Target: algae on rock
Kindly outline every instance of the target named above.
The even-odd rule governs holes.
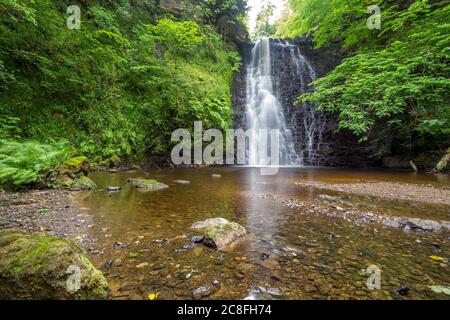
[[[139,189],[158,190],[166,189],[170,187],[169,186],[165,184],[158,181],[152,179],[136,178],[134,179],[129,179],[128,182],[134,186]]]
[[[219,250],[223,250],[228,246],[247,235],[247,232],[245,228],[237,223],[228,221],[227,219],[221,218],[217,218],[213,219],[207,219],[207,220],[194,223],[191,228],[195,230],[198,230],[203,233],[203,237],[197,242],[203,243],[205,246]]]
[[[85,252],[73,243],[69,241],[49,236],[24,234],[19,232],[9,231],[0,231],[0,299],[18,300],[41,299],[50,300],[58,299],[65,300],[85,300],[106,299],[108,291],[108,284],[102,273],[95,268],[89,260]],[[78,285],[70,287],[69,282],[73,279],[77,280],[79,274]]]

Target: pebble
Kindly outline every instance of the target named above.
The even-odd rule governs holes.
[[[282,275],[280,271],[278,270],[275,271],[271,273],[271,278],[277,281],[282,281]]]
[[[206,286],[208,287],[201,287],[193,291],[192,294],[194,297],[195,298],[207,297],[213,293],[215,288],[210,286]]]
[[[196,257],[200,257],[198,256],[202,255],[203,251],[204,251],[203,247],[199,246],[198,246],[194,248],[192,252],[194,253],[192,254]]]
[[[258,261],[258,264],[263,267],[271,270],[280,269],[281,267],[279,262],[274,259],[269,259],[262,261]]]
[[[144,263],[138,264],[136,267],[136,268],[141,269],[145,268],[149,266],[149,263],[145,262]]]
[[[118,258],[113,261],[113,265],[116,267],[118,267],[122,266],[123,262],[122,259]]]
[[[312,293],[317,291],[317,288],[314,286],[310,284],[306,284],[304,288],[304,291],[307,293]]]

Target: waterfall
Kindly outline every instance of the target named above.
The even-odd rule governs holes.
[[[296,136],[299,137],[298,145],[298,149],[300,165],[319,165],[320,161],[319,157],[319,153],[322,146],[322,139],[326,123],[326,119],[324,113],[316,109],[314,104],[303,102],[294,109],[291,125],[291,130],[296,132]],[[283,53],[282,56],[283,60],[290,66],[290,70],[287,71],[291,73],[292,84],[298,87],[297,91],[299,95],[312,91],[315,88],[308,86],[317,79],[317,75],[309,60],[302,54],[299,47],[288,43],[287,41],[279,39],[276,45],[280,46]]]
[[[251,60],[247,70],[247,86],[246,109],[247,127],[257,133],[257,139],[250,142],[248,153],[248,164],[253,165],[266,165],[267,146],[260,143],[263,138],[258,132],[262,129],[280,129],[280,165],[290,165],[299,166],[320,164],[320,158],[319,154],[322,142],[322,136],[325,129],[326,120],[324,114],[311,104],[305,103],[292,107],[293,100],[302,94],[315,89],[309,85],[317,79],[317,75],[308,59],[302,54],[298,46],[292,45],[283,40],[272,40],[265,38],[258,41],[252,49]]]
[[[248,151],[248,161],[249,165],[267,165],[268,161],[267,157],[270,152],[269,143],[265,143],[268,139],[267,132],[261,130],[278,129],[280,133],[279,138],[279,165],[296,165],[298,157],[295,151],[291,132],[287,128],[282,106],[275,93],[274,81],[272,71],[271,46],[270,39],[264,38],[257,42],[252,51],[251,61],[248,67],[247,74],[247,115],[248,127],[256,135],[255,139],[251,139]]]

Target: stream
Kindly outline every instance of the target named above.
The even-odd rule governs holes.
[[[424,175],[401,172],[347,170],[319,168],[282,168],[278,176],[262,177],[258,168],[223,167],[225,168],[171,169],[144,172],[94,173],[90,176],[99,188],[98,192],[80,193],[76,199],[79,206],[92,216],[93,223],[89,237],[95,240],[96,254],[92,254],[93,263],[103,271],[110,284],[113,299],[148,299],[148,294],[158,294],[158,299],[366,299],[445,299],[449,297],[429,290],[431,285],[450,285],[448,261],[450,249],[448,232],[419,232],[390,227],[376,222],[368,223],[342,215],[347,212],[388,214],[392,216],[422,218],[450,222],[449,205],[400,201],[301,186],[299,182],[319,182],[325,184],[392,182],[422,185],[448,189],[450,182],[449,176]],[[194,234],[189,228],[194,222],[218,216],[242,224],[251,235],[222,253],[190,242]],[[126,180],[136,177],[148,177],[169,185],[168,189],[156,191],[143,191],[130,186]],[[381,290],[369,290],[367,268],[374,265],[381,269]],[[119,186],[123,189],[115,194],[101,191],[110,186]],[[191,184],[177,184],[174,180],[189,180]],[[403,285],[408,287],[406,294],[397,290]],[[341,216],[325,214],[332,211],[339,212]],[[220,179],[213,179],[212,174],[222,175]]]

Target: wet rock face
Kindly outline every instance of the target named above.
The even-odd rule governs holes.
[[[0,299],[14,299],[25,300],[29,299],[62,300],[86,300],[105,299],[108,291],[108,285],[102,273],[92,265],[84,251],[71,242],[48,236],[22,234],[24,233],[1,231],[0,236]]]
[[[247,78],[247,67],[250,62],[251,58],[251,51],[253,46],[250,42],[246,42],[241,50],[241,54],[243,62],[239,72],[235,74],[232,86],[232,103],[234,114],[234,118],[233,122],[234,128],[247,130],[246,111],[247,89],[246,76]]]
[[[333,115],[327,114],[322,115],[316,114],[316,119],[311,119],[311,109],[316,107],[309,105],[303,105],[295,106],[295,102],[299,96],[312,90],[309,84],[334,69],[344,57],[338,46],[322,49],[315,49],[311,40],[306,37],[294,40],[290,43],[290,47],[286,47],[286,41],[275,39],[271,40],[271,48],[272,70],[275,79],[274,83],[276,94],[282,105],[287,125],[292,133],[297,154],[309,148],[306,144],[308,140],[307,136],[310,128],[309,124],[305,127],[304,122],[315,123],[321,128],[315,134],[313,141],[314,156],[312,162],[306,157],[304,165],[339,166],[363,167],[377,164],[370,159],[371,149],[369,145],[361,144],[351,133],[343,131],[336,134],[337,122]],[[247,97],[246,80],[247,67],[250,61],[251,52],[253,45],[248,43],[243,49],[244,62],[240,72],[235,75],[232,91],[233,95],[232,101],[234,112],[234,128],[247,129],[246,108]],[[298,60],[293,59],[293,52],[295,56],[299,54],[306,60],[298,65]],[[306,70],[299,73],[297,71],[299,67]],[[313,70],[307,70],[306,64],[310,66]]]

